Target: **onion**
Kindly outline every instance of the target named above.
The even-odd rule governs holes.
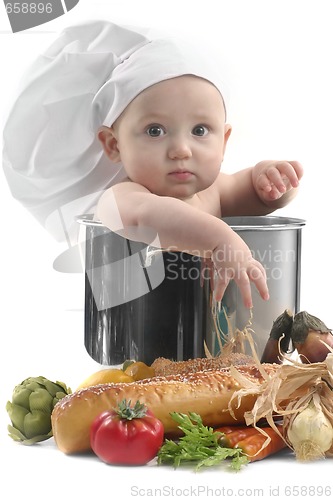
[[[291,331],[292,345],[298,352],[303,363],[310,363],[321,362],[325,360],[328,354],[333,348],[333,336],[332,332],[321,320],[315,317],[304,311],[295,315]]]
[[[293,323],[293,315],[290,310],[287,309],[274,321],[271,329],[269,338],[268,339],[261,358],[261,363],[274,363],[281,364],[283,360],[283,353],[289,352],[288,351],[291,338],[291,331]]]
[[[331,423],[324,413],[321,404],[319,395],[315,393],[307,406],[304,410],[293,416],[288,426],[287,433],[287,438],[295,452],[296,458],[301,461],[306,461],[319,459],[325,457],[325,453],[332,447],[333,441],[333,428]]]
[[[240,405],[243,397],[255,396],[256,400],[252,410],[244,414],[246,425],[252,425],[265,434],[259,423],[266,421],[294,452],[297,459],[310,461],[322,457],[333,457],[333,350],[327,356],[324,362],[320,362],[305,364],[287,357],[288,362],[279,366],[277,370],[267,376],[262,384],[244,384],[241,376],[236,367],[231,367],[233,376],[239,383],[242,388],[234,392],[229,403],[229,411],[235,401]],[[282,432],[277,425],[277,421],[282,421]],[[267,435],[265,446],[269,444],[269,436]],[[309,421],[310,412],[312,421],[311,426]],[[263,369],[266,365],[262,365],[257,368]]]

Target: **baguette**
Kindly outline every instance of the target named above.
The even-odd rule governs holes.
[[[232,366],[249,365],[254,363],[254,359],[250,356],[242,353],[233,353],[233,352],[227,355],[221,355],[210,358],[196,358],[183,361],[174,361],[161,357],[155,359],[151,366],[154,370],[156,376],[166,376],[170,375],[194,373],[195,372],[211,370],[216,370]]]
[[[226,425],[244,423],[244,413],[252,409],[256,399],[253,395],[245,396],[238,408],[236,402],[232,405],[235,417],[230,414],[228,407],[232,394],[241,388],[240,384],[231,376],[229,367],[214,371],[203,371],[186,375],[172,375],[164,377],[155,377],[131,383],[103,384],[79,390],[63,398],[56,404],[51,417],[53,434],[57,447],[66,454],[88,451],[90,447],[90,428],[94,418],[104,411],[114,409],[118,402],[124,399],[130,400],[133,404],[138,400],[149,408],[157,418],[163,422],[166,437],[175,437],[180,434],[177,424],[170,416],[170,412],[178,412],[183,413],[194,412],[200,415],[205,426],[215,427]],[[260,384],[264,379],[255,365],[237,367],[238,371],[250,381]],[[279,365],[262,365],[268,374],[274,372]]]

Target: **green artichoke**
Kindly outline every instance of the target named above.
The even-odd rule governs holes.
[[[51,420],[51,414],[56,403],[66,395],[71,393],[71,389],[61,382],[53,382],[44,377],[31,377],[26,379],[14,388],[11,402],[7,401],[6,408],[13,425],[8,425],[9,436],[16,441],[29,445],[49,439],[53,434]]]

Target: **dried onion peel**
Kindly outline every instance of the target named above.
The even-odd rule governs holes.
[[[333,450],[330,427],[333,428],[333,352],[329,352],[324,362],[308,364],[304,364],[286,357],[286,363],[281,365],[275,373],[267,376],[263,384],[248,384],[242,389],[234,393],[230,402],[230,407],[235,398],[240,403],[243,397],[249,394],[255,394],[257,398],[253,409],[245,414],[246,425],[252,425],[265,434],[264,429],[256,426],[261,419],[266,419],[269,425],[284,439],[286,443],[295,453],[296,458],[303,461],[313,460],[322,457],[333,456]],[[294,423],[296,426],[296,418],[309,408],[313,404],[317,412],[317,424],[323,423],[326,432],[325,445],[319,440],[316,426],[310,427],[304,435],[304,440],[308,443],[307,452],[305,445],[301,447],[295,444],[292,431]],[[243,381],[236,368],[232,369],[235,380]],[[275,423],[282,419],[283,429],[282,434]],[[270,440],[268,434],[263,448],[269,444]],[[302,440],[298,437],[298,443]]]
[[[333,348],[333,337],[331,329],[327,327],[325,323],[318,318],[304,311],[303,311],[296,314],[293,321],[291,332],[291,336],[293,348],[297,350],[303,363],[311,363],[324,361],[331,348]]]

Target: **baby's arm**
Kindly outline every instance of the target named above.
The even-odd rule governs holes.
[[[293,161],[274,161],[269,160],[261,162],[250,168],[242,170],[230,175],[221,173],[218,182],[221,200],[221,208],[223,216],[252,215],[265,215],[285,206],[294,198],[297,193],[299,182],[303,175],[303,167],[299,162]]]
[[[243,240],[220,219],[191,206],[183,201],[173,198],[154,195],[141,186],[130,182],[125,182],[117,185],[105,192],[98,203],[96,215],[101,222],[112,230],[131,239],[135,238],[148,244],[152,243],[150,228],[158,236],[160,248],[183,251],[211,259],[214,264],[216,272],[215,294],[216,300],[220,300],[230,280],[234,279],[240,290],[244,303],[248,307],[252,307],[250,280],[254,282],[263,299],[268,299],[268,293],[265,270],[260,263],[253,259],[251,252]],[[120,220],[123,226],[120,228]],[[135,233],[133,237],[133,228]]]

